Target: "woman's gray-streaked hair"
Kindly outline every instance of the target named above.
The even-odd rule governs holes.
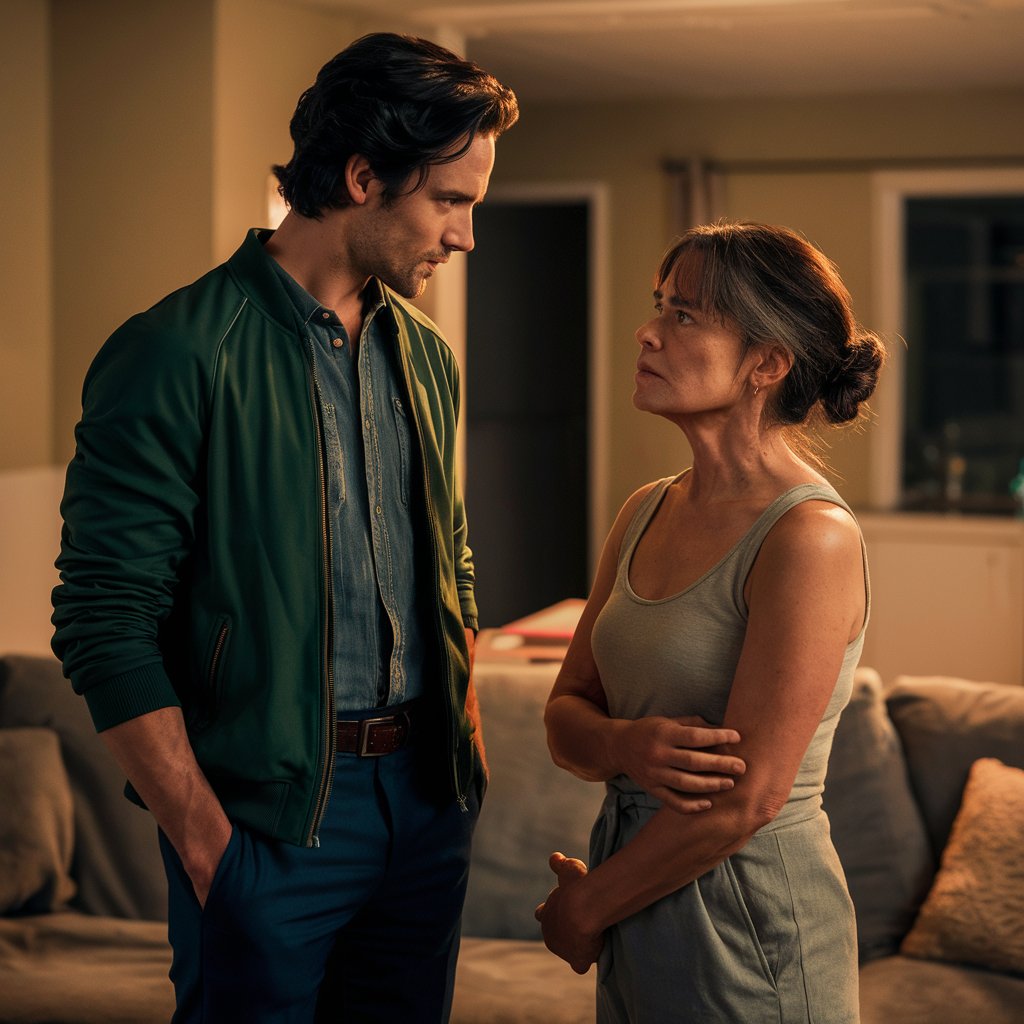
[[[691,228],[664,255],[655,282],[659,288],[678,270],[681,258],[687,254],[699,255],[696,287],[690,282],[688,298],[713,317],[732,320],[741,332],[745,349],[758,344],[778,344],[792,354],[793,366],[765,408],[770,421],[783,425],[803,424],[818,403],[826,420],[837,425],[857,419],[861,406],[874,391],[886,351],[876,335],[861,328],[854,318],[850,296],[834,264],[819,249],[788,228],[765,224],[720,222]]]

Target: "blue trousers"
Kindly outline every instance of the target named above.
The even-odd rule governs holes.
[[[171,1024],[385,1024],[442,1024],[449,1019],[472,832],[479,810],[479,794],[471,793],[466,811],[439,785],[436,747],[429,764],[421,743],[380,758],[339,754],[329,803],[319,834],[319,848],[300,848],[235,827],[211,887],[205,908],[201,908],[175,850],[161,833],[161,846],[169,884],[169,936],[173,952],[171,973],[178,1005]]]

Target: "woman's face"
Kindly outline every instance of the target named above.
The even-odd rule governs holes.
[[[696,306],[701,255],[684,251],[666,279],[654,293],[654,315],[635,332],[641,350],[636,362],[634,404],[637,408],[674,419],[732,409],[748,387],[746,361],[740,331],[734,323]]]

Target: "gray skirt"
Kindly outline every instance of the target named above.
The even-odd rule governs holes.
[[[693,882],[610,928],[598,963],[597,1024],[697,1024],[725,1022],[744,1024],[855,1024],[859,1020],[856,932],[854,914],[842,869],[830,839],[828,819],[817,806],[804,818],[765,826],[738,852]],[[613,780],[591,838],[591,863],[596,866],[631,840],[660,805],[645,793],[631,790],[625,780]]]

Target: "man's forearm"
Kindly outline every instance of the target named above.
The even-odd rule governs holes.
[[[177,852],[194,885],[200,902],[204,903],[217,866],[230,838],[231,825],[220,803],[198,765],[187,736],[180,707],[168,707],[128,720],[99,734]]]

